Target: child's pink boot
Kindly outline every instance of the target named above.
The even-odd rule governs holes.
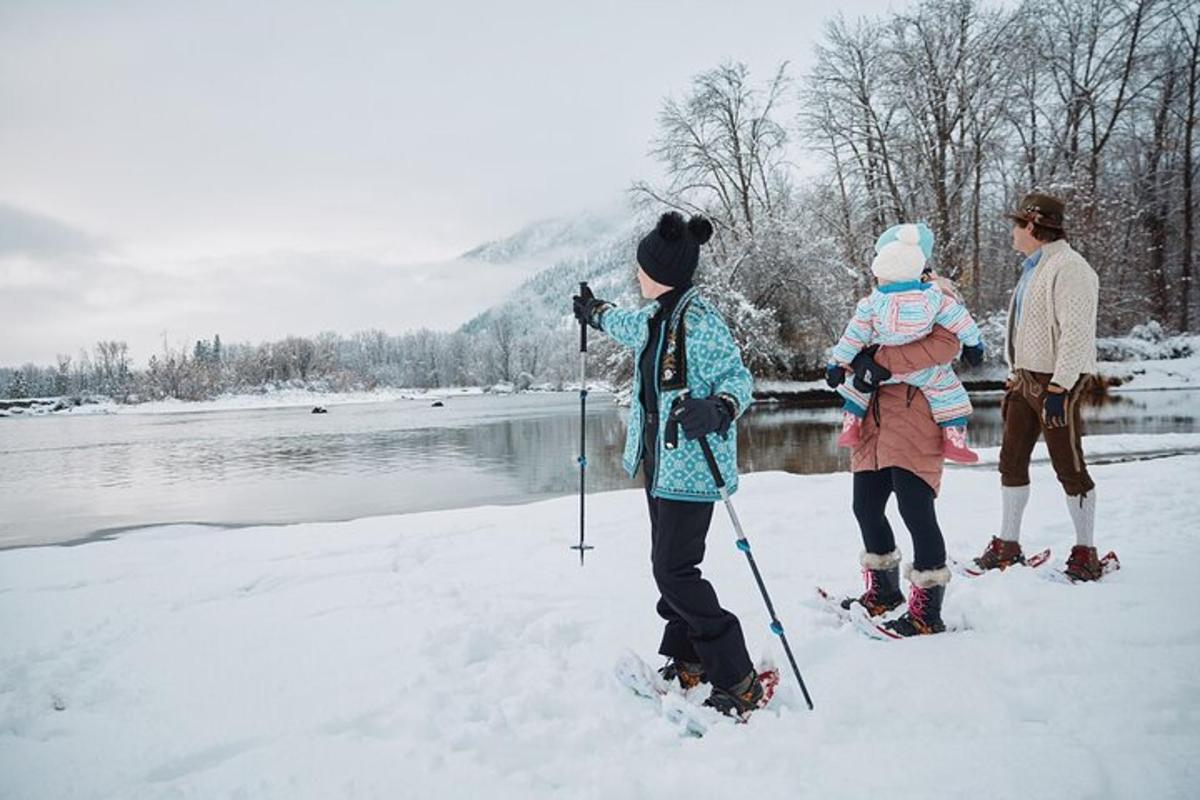
[[[853,414],[845,412],[843,416],[843,425],[841,433],[837,440],[837,445],[840,447],[853,448],[859,445],[861,441],[861,419]]]
[[[979,457],[976,452],[968,448],[966,440],[966,426],[955,426],[944,428],[943,454],[945,459],[958,463],[973,464],[979,462]]]

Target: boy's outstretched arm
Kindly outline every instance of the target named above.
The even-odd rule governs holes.
[[[589,287],[585,287],[581,293],[573,297],[573,311],[576,319],[608,335],[622,345],[632,348],[640,347],[646,332],[645,322],[637,311],[621,309],[607,301],[596,298]]]

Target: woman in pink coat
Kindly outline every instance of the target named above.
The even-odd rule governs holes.
[[[884,615],[906,602],[900,587],[900,554],[884,512],[889,499],[894,493],[900,513],[913,541],[913,561],[905,566],[910,583],[907,612],[884,626],[901,637],[943,632],[941,609],[945,588],[950,579],[943,536],[937,521],[934,504],[943,473],[943,435],[921,390],[906,384],[878,385],[893,373],[902,374],[952,362],[959,354],[960,343],[955,335],[939,325],[927,338],[907,344],[862,351],[853,366],[860,390],[865,385],[875,386],[862,425],[860,442],[852,449],[853,507],[865,547],[860,559],[866,588],[862,596],[841,601],[847,610],[856,602],[872,616]]]

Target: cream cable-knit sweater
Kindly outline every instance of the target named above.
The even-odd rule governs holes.
[[[1098,277],[1087,261],[1064,240],[1044,244],[1042,255],[1023,297],[1020,319],[1015,323],[1015,302],[1010,300],[1006,338],[1006,355],[1010,369],[1021,369],[1052,374],[1052,383],[1071,389],[1082,375],[1094,372],[1096,367],[1096,324],[1098,300]]]

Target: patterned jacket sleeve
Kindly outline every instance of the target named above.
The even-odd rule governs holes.
[[[854,314],[838,342],[833,348],[831,356],[834,362],[843,365],[849,365],[856,355],[871,343],[873,328],[872,322],[874,313],[868,298],[863,298],[857,303]]]
[[[713,309],[694,303],[686,311],[686,342],[689,383],[693,383],[696,379],[711,386],[711,396],[721,396],[733,405],[735,419],[743,414],[753,402],[753,377],[743,363],[739,349],[722,317]]]
[[[954,333],[963,345],[974,346],[982,343],[982,335],[978,326],[964,305],[960,302],[950,293],[943,292],[940,306],[934,317],[934,323],[941,326]]]
[[[648,332],[645,318],[637,309],[625,309],[614,306],[610,306],[603,310],[600,319],[600,326],[603,331],[618,343],[628,348],[637,349],[641,347]]]
[[[1054,372],[1050,381],[1064,388],[1071,389],[1076,383],[1095,352],[1095,335],[1097,319],[1098,293],[1098,280],[1091,268],[1081,261],[1074,261],[1064,265],[1055,278],[1053,289],[1053,308],[1059,331]]]

